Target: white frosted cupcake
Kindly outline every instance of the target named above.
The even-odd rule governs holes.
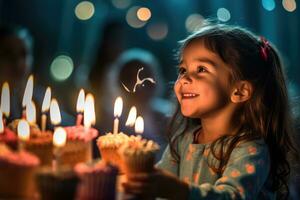
[[[122,168],[121,163],[121,159],[119,154],[118,151],[120,147],[121,146],[129,140],[129,137],[125,134],[121,132],[116,134],[109,133],[105,135],[101,136],[97,139],[97,145],[101,155],[101,157],[103,160],[121,168]]]
[[[119,153],[121,157],[125,172],[127,174],[139,172],[150,172],[153,170],[155,159],[155,155],[156,153],[159,149],[159,145],[153,141],[149,140],[143,139],[139,136],[135,137],[130,137],[130,140],[121,146],[119,150]]]

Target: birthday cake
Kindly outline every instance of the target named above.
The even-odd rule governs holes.
[[[35,194],[34,174],[39,164],[39,159],[35,156],[25,151],[16,152],[12,151],[9,147],[4,144],[0,144],[0,199],[33,199]]]
[[[97,129],[91,128],[87,128],[81,125],[76,125],[78,126],[72,126],[63,128],[66,130],[67,136],[67,142],[65,146],[63,148],[63,153],[61,159],[62,164],[65,165],[73,166],[80,162],[88,162],[92,160],[92,143],[93,139],[97,137],[98,133]]]
[[[101,155],[101,157],[103,160],[112,164],[119,167],[122,171],[121,167],[122,169],[121,159],[119,154],[118,151],[121,146],[129,140],[129,137],[125,134],[121,132],[116,134],[109,133],[105,135],[101,136],[97,139],[97,145]]]
[[[149,140],[143,139],[139,136],[135,137],[130,137],[130,140],[129,140],[124,144],[120,147],[119,152],[120,155],[124,166],[125,173],[127,174],[139,172],[150,172],[153,170],[155,159],[155,155],[156,153],[159,149],[159,145],[153,141]]]
[[[115,167],[103,161],[99,161],[101,162],[90,164],[86,164],[82,163],[75,165],[75,170],[81,180],[81,182],[78,188],[78,199],[101,200],[115,199],[116,189],[116,183],[118,172],[118,168]]]
[[[30,136],[29,140],[25,142],[24,147],[26,150],[36,155],[40,160],[42,166],[47,165],[51,165],[53,156],[52,132],[50,131],[46,131],[42,132],[36,124],[31,124],[30,127]],[[8,126],[9,128],[15,132],[17,132],[17,130],[18,124],[20,120],[13,120]]]

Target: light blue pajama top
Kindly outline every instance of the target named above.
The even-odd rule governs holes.
[[[252,200],[257,199],[261,200],[270,199],[276,199],[275,193],[270,190],[270,180],[269,176],[270,166],[270,158],[268,148],[263,140],[256,140],[239,144],[232,152],[228,162],[222,175],[218,175],[208,166],[213,162],[218,162],[209,152],[209,148],[210,144],[194,144],[193,142],[194,132],[200,128],[196,127],[191,129],[181,136],[180,136],[177,148],[180,156],[180,161],[178,164],[171,155],[169,145],[166,149],[161,159],[157,165],[157,167],[168,171],[180,178],[182,180],[190,184],[190,191],[189,200],[210,199],[208,200],[247,199]],[[208,164],[208,156],[211,160]]]

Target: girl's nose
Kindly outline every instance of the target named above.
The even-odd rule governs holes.
[[[180,80],[181,84],[188,84],[192,82],[192,81],[191,77],[189,73],[187,73],[183,75]]]

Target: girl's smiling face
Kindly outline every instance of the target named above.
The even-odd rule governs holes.
[[[215,114],[230,102],[230,86],[229,82],[230,78],[229,66],[225,64],[219,56],[208,49],[204,46],[202,41],[193,41],[186,46],[183,51],[178,70],[179,72],[178,78],[174,86],[176,96],[181,106],[181,111],[184,116],[194,118],[201,118]]]

